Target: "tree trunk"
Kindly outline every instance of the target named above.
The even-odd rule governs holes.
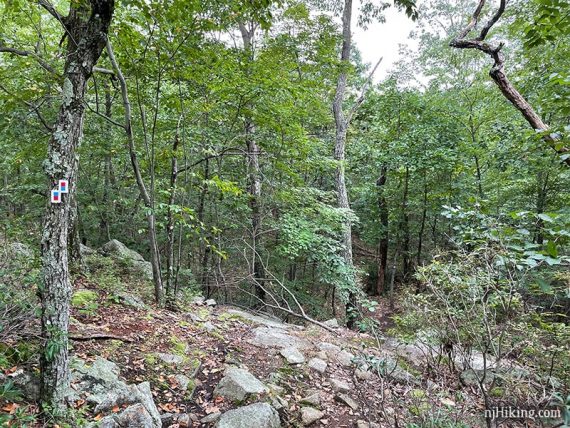
[[[387,204],[385,196],[385,187],[387,179],[387,168],[384,164],[381,168],[381,173],[377,182],[378,192],[378,199],[380,223],[381,230],[378,251],[379,255],[378,270],[376,289],[379,296],[385,292],[385,285],[388,256],[389,240],[388,241],[389,216]]]
[[[72,291],[68,267],[68,234],[71,220],[72,202],[76,196],[78,160],[76,151],[82,139],[84,111],[84,100],[88,80],[103,49],[114,9],[114,0],[83,0],[70,6],[69,16],[63,18],[48,4],[39,3],[51,13],[63,21],[68,39],[63,85],[62,101],[52,136],[49,141],[47,157],[44,167],[49,183],[49,191],[57,187],[60,179],[68,179],[69,193],[61,198],[61,203],[48,203],[43,223],[43,233],[41,246],[43,283],[40,288],[42,336],[45,342],[40,361],[41,373],[41,402],[44,409],[57,413],[65,410],[64,396],[69,386],[68,333],[70,302]]]
[[[410,242],[409,219],[408,205],[409,183],[409,177],[410,175],[408,166],[406,166],[406,170],[404,180],[404,187],[402,205],[402,212],[401,229],[402,235],[403,273],[404,278],[408,275],[410,268]]]
[[[261,190],[261,174],[259,162],[260,149],[255,140],[255,126],[249,114],[246,114],[244,127],[247,150],[248,183],[249,193],[249,203],[251,211],[252,241],[251,274],[254,280],[256,297],[263,303],[265,300],[266,294],[263,287],[265,275],[264,267],[261,261],[261,248],[259,235],[262,229],[262,222],[260,206]],[[253,41],[255,29],[253,23],[247,29],[244,24],[240,24],[240,30],[245,51],[248,55],[249,64],[254,60]],[[247,74],[250,72],[248,63]]]
[[[426,171],[424,171],[424,192],[423,199],[422,214],[418,239],[418,245],[416,259],[416,264],[419,266],[421,263],[422,246],[427,215],[428,190],[427,186]]]
[[[177,154],[180,141],[179,134],[179,127],[178,125],[172,148],[171,166],[170,189],[168,210],[167,217],[167,280],[166,289],[167,303],[173,303],[174,279],[174,216],[173,205],[175,201],[178,170],[178,159]]]
[[[346,90],[348,74],[347,69],[350,60],[351,40],[352,0],[345,0],[342,20],[343,32],[343,40],[341,54],[341,61],[335,96],[332,107],[336,126],[336,131],[334,153],[334,158],[337,163],[335,174],[335,183],[338,206],[346,210],[350,209],[345,177],[345,149],[347,133],[349,123],[343,108],[343,103]],[[343,250],[341,254],[352,279],[348,289],[346,299],[347,327],[352,329],[358,317],[356,292],[349,288],[355,286],[354,270],[352,248],[351,223],[347,220],[343,226],[342,239]]]

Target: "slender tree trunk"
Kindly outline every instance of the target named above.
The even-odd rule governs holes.
[[[540,171],[537,177],[537,186],[538,190],[537,194],[536,211],[537,214],[543,214],[545,211],[547,202],[547,198],[549,179],[549,172],[544,173]],[[537,222],[537,228],[535,238],[535,242],[541,246],[544,242],[544,221],[539,218]]]
[[[126,133],[129,152],[131,163],[139,191],[142,199],[147,210],[148,235],[151,257],[151,263],[153,272],[154,292],[156,303],[161,305],[163,300],[163,289],[160,265],[160,255],[157,238],[155,214],[151,197],[143,180],[137,156],[132,126],[132,114],[126,81],[119,67],[113,52],[111,44],[107,41],[107,51],[109,58],[120,84],[124,110],[124,129]]]
[[[387,267],[389,243],[388,235],[389,231],[389,216],[387,204],[385,196],[385,187],[387,179],[387,166],[383,165],[381,168],[381,173],[377,182],[378,192],[378,199],[380,223],[381,230],[378,251],[379,256],[378,269],[378,274],[376,287],[377,293],[380,297],[385,291],[385,284],[387,271]]]
[[[261,302],[265,301],[265,292],[263,287],[265,275],[265,271],[261,259],[261,244],[259,236],[262,230],[262,222],[260,206],[261,190],[261,174],[259,162],[260,149],[255,140],[255,126],[249,114],[246,114],[244,127],[247,150],[247,155],[249,198],[249,202],[251,211],[252,243],[251,273],[255,283],[255,292],[257,297]],[[247,72],[249,74],[249,65],[254,59],[253,40],[255,28],[251,23],[248,29],[244,24],[240,24],[240,30],[245,51],[248,55],[249,62]]]
[[[345,177],[345,149],[348,127],[349,123],[343,108],[348,76],[347,68],[350,60],[351,42],[352,0],[345,0],[342,20],[343,32],[343,40],[341,54],[341,67],[337,82],[336,91],[332,107],[336,126],[334,157],[337,163],[335,174],[335,184],[337,195],[337,201],[339,208],[350,209]],[[342,241],[343,248],[342,253],[346,268],[350,271],[351,281],[350,287],[356,286],[353,261],[351,225],[348,219],[343,226]],[[353,328],[358,317],[357,298],[356,291],[349,289],[346,298],[347,328]]]
[[[201,281],[202,290],[207,294],[205,295],[209,297],[210,293],[209,286],[209,265],[210,249],[207,244],[201,241],[200,245]],[[204,222],[204,212],[205,202],[208,191],[208,187],[204,184],[201,191],[199,201],[197,215],[199,222]],[[206,159],[204,163],[204,181],[209,180],[210,174],[210,166],[209,159]]]
[[[174,279],[174,248],[175,244],[174,239],[174,213],[173,206],[175,201],[178,171],[178,156],[177,154],[180,142],[179,131],[180,122],[179,122],[172,148],[170,186],[169,203],[167,217],[167,280],[166,289],[167,303],[173,303]]]
[[[61,17],[53,8],[50,13],[64,22],[68,40],[64,74],[62,100],[53,134],[49,141],[47,157],[44,166],[49,182],[48,190],[56,188],[60,179],[68,179],[70,193],[62,195],[61,203],[48,203],[43,223],[43,233],[41,246],[43,283],[40,288],[41,304],[41,322],[42,336],[45,342],[40,361],[41,371],[41,401],[44,409],[59,413],[65,409],[64,397],[69,385],[68,338],[69,313],[72,290],[68,268],[68,234],[71,220],[72,202],[76,196],[78,161],[76,151],[82,139],[84,112],[84,100],[88,80],[103,49],[114,9],[114,0],[83,0],[72,5],[67,17]],[[52,5],[39,3],[50,10]]]
[[[418,239],[418,245],[416,259],[416,264],[419,266],[421,263],[422,246],[427,215],[428,190],[426,175],[426,171],[424,171],[424,189],[422,211],[422,215],[420,225],[420,229]]]
[[[112,211],[112,206],[110,194],[112,179],[112,159],[110,151],[112,147],[108,147],[104,161],[104,184],[102,206],[103,204],[103,210],[101,216],[100,230],[101,234],[101,241],[108,241],[111,239],[110,226],[110,214]],[[112,100],[110,86],[108,80],[104,80],[105,102],[105,113],[106,117],[111,118],[112,116]],[[109,135],[111,135],[110,123],[108,126]]]
[[[410,242],[409,219],[408,205],[409,185],[409,178],[410,174],[408,165],[406,169],[404,180],[404,187],[402,203],[402,218],[401,222],[402,240],[403,269],[403,275],[405,278],[408,274],[410,269]]]

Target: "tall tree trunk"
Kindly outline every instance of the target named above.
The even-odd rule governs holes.
[[[110,195],[110,189],[112,181],[112,166],[111,147],[108,147],[105,156],[104,163],[104,181],[103,198],[102,202],[103,208],[101,215],[100,229],[102,241],[108,241],[111,239],[110,226],[110,214],[112,211],[112,205]],[[105,104],[105,115],[108,119],[112,117],[112,100],[109,80],[104,80]],[[110,124],[107,124],[109,135],[111,134]]]
[[[380,223],[380,238],[378,250],[379,257],[378,268],[378,274],[376,287],[377,293],[380,297],[385,291],[385,285],[387,270],[388,253],[389,243],[388,237],[389,229],[389,216],[387,204],[385,196],[385,187],[387,179],[387,166],[383,165],[381,168],[381,173],[377,182],[378,192],[378,199]]]
[[[410,242],[409,219],[408,205],[409,187],[409,178],[410,174],[408,165],[406,167],[404,181],[404,187],[402,203],[402,217],[401,222],[402,244],[403,266],[403,275],[405,278],[408,274],[410,269]]]
[[[255,126],[249,114],[246,114],[244,127],[247,150],[247,154],[249,201],[251,211],[252,243],[251,274],[253,277],[255,285],[255,293],[257,297],[261,302],[265,301],[266,294],[263,287],[265,275],[265,270],[261,260],[261,250],[260,235],[262,228],[262,222],[260,206],[261,190],[261,174],[259,162],[260,149],[255,140]],[[244,48],[248,56],[248,65],[247,74],[251,73],[249,66],[254,59],[253,40],[255,29],[254,25],[250,24],[248,29],[244,24],[240,24],[240,30],[242,37]]]
[[[427,215],[428,189],[427,184],[426,172],[424,169],[424,189],[422,210],[422,214],[418,239],[418,245],[416,259],[416,264],[419,266],[421,262],[422,247],[425,227]]]
[[[205,242],[201,241],[200,245],[201,277],[201,285],[204,292],[209,297],[210,293],[209,286],[209,267],[210,248]],[[206,198],[208,191],[208,185],[203,184],[199,200],[197,215],[198,220],[201,224],[204,220],[204,210]],[[210,163],[208,157],[204,162],[204,184],[210,177]]]
[[[345,178],[345,149],[348,126],[349,124],[343,108],[343,103],[345,95],[348,75],[347,68],[349,66],[351,47],[351,30],[352,8],[352,0],[345,0],[342,22],[343,30],[343,43],[342,43],[340,71],[338,78],[335,96],[332,107],[336,126],[336,132],[334,152],[334,158],[337,163],[335,174],[335,184],[337,195],[338,207],[349,211],[350,207]],[[352,250],[352,244],[351,225],[348,219],[343,226],[342,241],[343,248],[342,254],[346,267],[350,272],[350,276],[354,276],[354,270]],[[357,296],[355,291],[349,289],[346,303],[347,323],[347,328],[353,328],[358,317],[357,302]],[[355,278],[352,279],[350,287],[356,286]]]
[[[48,204],[43,223],[43,233],[41,246],[43,283],[40,288],[42,337],[46,342],[40,359],[41,373],[41,401],[44,409],[59,412],[65,410],[64,396],[69,386],[68,333],[70,302],[72,291],[68,267],[68,235],[71,217],[72,202],[76,196],[78,160],[76,151],[82,139],[84,112],[84,100],[88,80],[103,50],[114,9],[114,0],[82,0],[71,5],[68,16],[63,17],[48,3],[39,3],[64,24],[68,41],[64,74],[62,100],[54,130],[48,144],[48,152],[44,167],[49,183],[48,191],[57,187],[60,179],[68,179],[69,193],[63,196],[60,204]]]
[[[174,280],[174,244],[174,211],[173,206],[175,201],[178,171],[178,150],[180,142],[179,130],[180,124],[180,120],[179,122],[172,147],[171,164],[170,191],[167,218],[167,279],[166,290],[167,304],[173,304]]]
[[[160,264],[160,255],[157,238],[155,213],[152,200],[142,176],[136,150],[132,124],[132,114],[130,101],[128,95],[127,85],[124,77],[115,57],[111,44],[107,40],[107,53],[120,85],[124,109],[124,129],[126,133],[131,164],[139,190],[142,199],[147,210],[148,235],[151,257],[151,264],[153,272],[154,293],[155,301],[161,306],[163,299],[163,289]]]

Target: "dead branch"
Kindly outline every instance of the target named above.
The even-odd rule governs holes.
[[[493,59],[494,63],[489,73],[491,77],[506,98],[513,106],[519,110],[525,119],[536,131],[543,132],[542,139],[559,155],[565,155],[570,153],[570,149],[563,146],[559,146],[560,141],[558,135],[549,132],[549,127],[536,112],[527,100],[517,90],[507,77],[504,71],[504,57],[501,52],[504,45],[502,42],[496,45],[485,42],[489,32],[500,19],[504,13],[507,5],[507,0],[501,0],[498,9],[493,15],[485,24],[477,37],[469,39],[468,36],[477,26],[479,22],[483,8],[486,4],[486,0],[480,0],[476,8],[468,25],[450,42],[450,46],[459,49],[477,49],[487,54]],[[570,156],[563,160],[567,166],[570,166]]]
[[[117,340],[129,343],[131,343],[135,341],[126,337],[109,334],[95,334],[87,335],[88,336],[76,335],[71,335],[68,337],[72,340],[78,341],[101,340]]]

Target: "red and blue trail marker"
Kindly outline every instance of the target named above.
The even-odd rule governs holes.
[[[59,192],[62,193],[68,193],[68,180],[61,179],[63,180],[59,180]]]
[[[59,189],[53,189],[51,192],[51,203],[61,203],[61,193]]]

